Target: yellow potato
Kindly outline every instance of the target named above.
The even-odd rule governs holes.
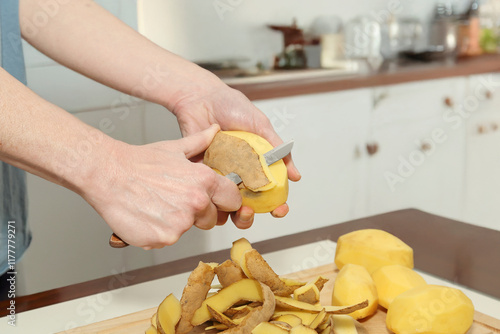
[[[412,248],[390,233],[376,229],[364,229],[348,233],[343,235],[338,238],[335,257],[335,262],[339,270],[348,263],[357,264],[365,267],[370,274],[384,265],[399,264],[407,267],[413,269],[413,252]]]
[[[220,131],[214,139],[213,146],[211,144],[205,153],[204,163],[218,171],[223,175],[228,175],[231,171],[237,173],[243,181],[243,185],[240,189],[240,193],[242,197],[242,205],[251,207],[257,213],[261,213],[270,212],[287,201],[288,193],[288,176],[286,167],[282,159],[268,167],[263,155],[274,147],[263,138],[255,134],[243,131]]]
[[[457,289],[435,285],[424,285],[404,292],[397,296],[390,305],[387,313],[386,322],[387,328],[397,334],[420,334],[424,333],[441,334],[465,334],[473,323],[474,309],[472,302],[464,293]]]
[[[335,281],[332,296],[332,305],[341,306],[353,305],[368,300],[368,306],[364,308],[351,313],[349,314],[355,319],[361,319],[370,316],[376,312],[378,305],[377,291],[372,278],[366,269],[360,265],[352,264],[346,264],[339,272]]]
[[[404,292],[413,288],[427,284],[425,280],[415,271],[404,266],[398,265],[391,265],[382,267],[375,271],[372,275],[378,293],[379,305],[387,309],[396,296]]]

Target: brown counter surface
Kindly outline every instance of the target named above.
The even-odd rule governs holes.
[[[365,218],[259,242],[253,243],[254,248],[263,254],[323,240],[336,241],[340,235],[357,229],[372,228],[382,229],[399,237],[414,249],[415,267],[420,270],[500,299],[500,231],[493,230],[459,222],[413,209],[407,209]],[[81,283],[16,298],[16,313],[51,305],[120,287],[115,276],[109,276]],[[136,270],[125,273],[127,280],[127,286],[190,271],[201,261],[212,262],[225,261],[229,256],[229,249],[204,254]],[[0,302],[0,316],[7,315],[6,309],[9,301]]]
[[[427,80],[496,72],[500,72],[500,55],[491,54],[474,57],[459,59],[451,63],[442,61],[428,62],[414,62],[393,66],[382,66],[380,70],[373,73],[342,76],[335,75],[287,80],[280,80],[256,83],[237,83],[230,86],[244,93],[249,99],[254,100],[266,99],[298,95],[320,93],[397,84],[407,82]]]

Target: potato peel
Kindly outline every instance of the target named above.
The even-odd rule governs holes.
[[[191,320],[195,311],[200,307],[207,296],[210,289],[214,276],[215,278],[214,264],[208,264],[200,261],[197,267],[192,272],[188,278],[187,284],[184,289],[180,302],[181,306],[181,317],[176,327],[176,334],[185,334],[190,332],[195,327],[191,324]]]
[[[251,250],[246,251],[240,261],[240,265],[248,270],[249,274],[255,279],[261,282],[270,287],[274,294],[278,296],[288,296],[292,294],[295,287],[286,285],[273,270],[258,251],[254,249],[249,249]]]

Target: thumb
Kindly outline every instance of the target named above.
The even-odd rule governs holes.
[[[187,159],[189,159],[205,151],[211,143],[213,139],[216,134],[220,129],[219,125],[215,124],[200,132],[188,136],[181,139],[177,142],[181,151],[183,151]]]

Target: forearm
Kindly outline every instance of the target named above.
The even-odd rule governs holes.
[[[5,71],[0,68],[0,160],[8,163],[51,181],[64,186],[80,194],[86,182],[96,177],[95,173],[99,165],[105,165],[105,160],[108,153],[104,151],[113,144],[113,140],[101,132],[82,122],[72,115],[44,100],[35,94]]]
[[[88,0],[71,1],[59,5],[56,14],[49,18],[47,24],[33,32],[25,22],[31,22],[40,9],[41,0],[21,0],[20,5],[21,27],[23,37],[31,44],[42,52],[64,65],[95,80],[118,90],[165,106],[172,110],[177,102],[194,89],[202,91],[207,82],[221,83],[216,77],[192,63],[165,50],[150,41],[129,27],[92,1]]]

